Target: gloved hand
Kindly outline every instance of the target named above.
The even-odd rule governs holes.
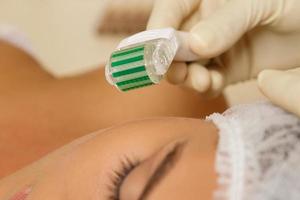
[[[167,27],[172,27],[183,30],[190,30],[189,44],[193,51],[199,55],[203,60],[210,59],[205,63],[176,63],[170,68],[168,76],[169,81],[177,84],[183,83],[201,93],[213,95],[218,94],[226,85],[237,82],[253,78],[262,70],[271,68],[276,69],[286,69],[300,66],[300,0],[156,0],[148,25],[148,29]]]
[[[260,73],[258,77],[258,84],[262,92],[274,103],[296,114],[300,117],[300,68],[286,71],[270,70],[265,70]]]

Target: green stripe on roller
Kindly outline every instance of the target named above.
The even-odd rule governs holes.
[[[123,60],[115,62],[112,62],[111,66],[114,67],[120,66],[126,64],[134,62],[140,61],[144,59],[144,56],[142,55],[140,56],[139,56]]]
[[[112,71],[115,72],[122,71],[137,67],[145,65],[144,60],[135,62],[131,63],[125,64],[124,65],[112,68]],[[0,1],[1,3],[1,0]]]
[[[123,71],[116,72],[111,75],[114,77],[114,78],[130,74],[139,72],[143,71],[147,71],[146,70],[145,66],[141,66],[134,68],[125,70]]]
[[[117,51],[112,54],[112,58],[113,58],[126,55],[137,52],[142,51],[144,51],[144,44],[143,46],[132,48],[127,49],[125,50]]]
[[[152,83],[149,83],[145,84],[137,86],[124,89],[120,89],[125,92],[126,91],[127,91],[139,88],[149,86],[154,84]]]
[[[150,80],[144,80],[142,81],[136,82],[120,86],[119,85],[119,89],[123,90],[129,88],[141,86],[145,84],[149,84],[153,82]]]
[[[137,52],[122,56],[117,57],[115,58],[111,58],[111,62],[115,62],[123,60],[134,57],[144,55],[144,52],[142,51],[138,52]]]
[[[143,72],[139,72],[126,75],[114,78],[115,80],[115,82],[120,82],[130,80],[141,77],[145,76],[149,76],[148,75],[146,71],[141,71]]]
[[[148,76],[144,76],[142,77],[137,78],[130,80],[124,81],[116,83],[116,85],[120,87],[121,86],[133,83],[137,83],[139,82],[148,80],[151,81],[149,77]]]

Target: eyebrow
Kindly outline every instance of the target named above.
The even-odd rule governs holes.
[[[151,177],[146,184],[145,188],[142,193],[138,199],[139,200],[144,200],[152,189],[156,186],[159,181],[164,177],[169,170],[171,168],[175,165],[177,160],[176,158],[178,154],[179,151],[183,145],[184,144],[177,144],[179,145],[175,146],[173,150],[168,153],[160,164],[155,171]]]

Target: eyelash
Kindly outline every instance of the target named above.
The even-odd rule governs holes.
[[[137,166],[138,166],[139,162],[130,160],[128,157],[124,157],[121,161],[120,168],[116,170],[113,170],[112,174],[110,178],[111,179],[111,183],[109,186],[109,188],[110,194],[108,199],[111,200],[121,200],[119,199],[120,193],[120,188],[124,180],[131,171]]]

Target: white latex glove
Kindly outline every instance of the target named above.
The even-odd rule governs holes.
[[[258,83],[261,90],[272,102],[296,114],[300,117],[300,68],[286,71],[272,70],[265,70],[259,74],[258,79]]]
[[[300,66],[300,0],[157,0],[154,5],[154,9],[150,18],[147,29],[169,27],[186,30],[190,30],[189,44],[193,51],[199,55],[202,59],[211,59],[207,64],[193,63],[189,64],[181,63],[174,64],[169,71],[168,78],[171,82],[178,84],[183,83],[203,94],[212,95],[218,94],[226,85],[237,82],[253,78],[262,70],[271,68],[276,69],[286,69]]]

